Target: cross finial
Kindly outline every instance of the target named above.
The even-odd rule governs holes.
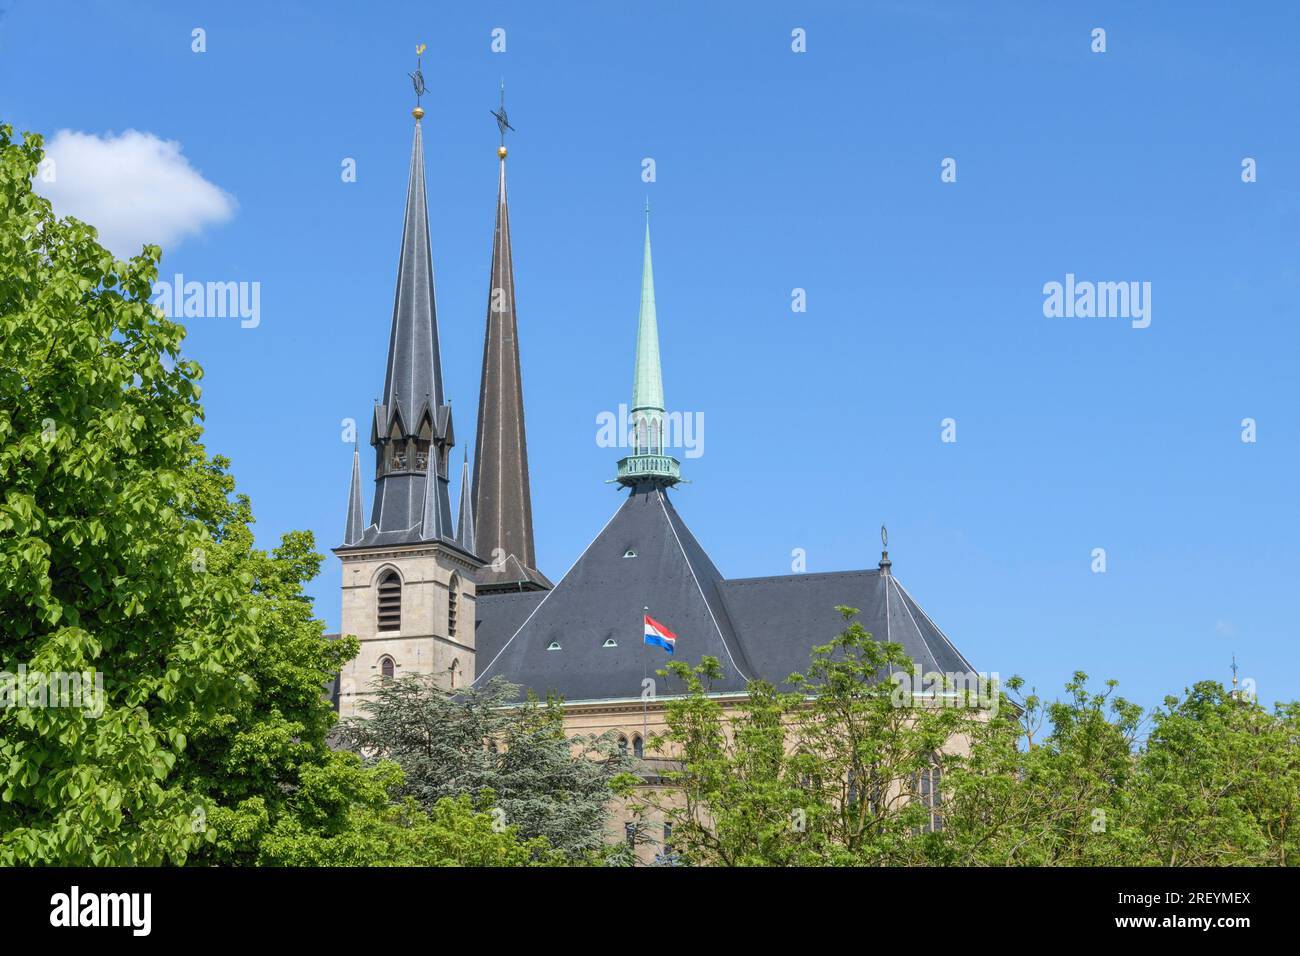
[[[507,130],[511,131],[515,131],[513,127],[509,123],[504,103],[504,81],[502,79],[500,89],[500,105],[498,111],[489,111],[496,119],[500,135],[500,145],[499,152],[504,159],[505,151],[505,135]]]
[[[1233,653],[1231,669],[1233,673],[1232,683],[1235,688],[1238,683],[1238,666]]]

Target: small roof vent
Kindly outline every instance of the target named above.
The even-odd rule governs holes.
[[[623,558],[634,558],[638,556],[635,550],[630,548],[625,551]]]
[[[561,650],[561,644],[557,641],[551,641],[547,648],[548,651],[556,651]]]
[[[603,643],[602,647],[607,648],[617,647],[618,645],[615,639],[611,638],[607,638]]]

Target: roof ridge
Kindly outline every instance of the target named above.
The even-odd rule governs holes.
[[[904,586],[896,582],[897,586],[909,603],[915,607],[950,648],[968,667],[971,671],[975,669],[973,665],[948,637],[944,631],[933,620],[919,603],[910,594]]]
[[[482,672],[477,673],[470,686],[477,684],[496,663],[515,639],[550,598],[559,591],[564,582],[608,527],[622,511],[627,502],[625,501],[610,517],[570,566],[552,589],[546,591],[545,596],[518,627],[508,640],[504,642],[497,653]]]
[[[788,574],[746,577],[740,578],[724,578],[722,582],[729,585],[740,584],[746,585],[754,583],[790,580],[811,579],[819,579],[839,576],[858,575],[875,576],[879,574],[879,570],[872,568],[835,571],[811,572],[793,572]]]
[[[932,663],[935,669],[939,668],[939,663],[929,641],[921,630],[911,610],[910,604],[901,588],[891,575],[886,578],[892,582],[914,627],[923,647],[930,655]]]
[[[753,679],[747,675],[737,662],[730,646],[719,624],[713,608],[701,586],[693,564],[682,543],[667,507],[667,499],[662,488],[656,488],[663,513],[703,602],[708,612],[729,659],[739,675],[747,682]],[[719,579],[723,580],[719,571]],[[736,651],[741,652],[739,646]]]

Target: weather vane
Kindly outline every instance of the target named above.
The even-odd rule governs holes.
[[[511,131],[515,131],[513,127],[509,124],[507,115],[504,104],[504,80],[501,84],[500,101],[500,108],[496,111],[489,111],[495,117],[499,129],[501,140],[501,148],[505,149],[505,135],[507,130]]]
[[[408,74],[412,80],[417,100],[416,110],[419,111],[419,115],[423,114],[420,102],[421,97],[425,94],[426,90],[425,82],[422,71],[422,55],[426,48],[426,44],[421,43],[416,46],[417,60],[417,69],[414,73]]]
[[[886,527],[882,522],[881,530],[880,534],[881,534],[882,547],[887,549],[888,543],[888,536]]]

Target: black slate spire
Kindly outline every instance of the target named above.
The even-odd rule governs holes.
[[[359,451],[354,448],[354,453],[344,540],[344,545],[349,546],[358,543],[364,534],[365,528],[361,484]]]
[[[459,515],[456,532],[456,540],[462,549],[470,553],[476,553],[476,538],[473,511],[473,502],[472,489],[468,462],[467,457],[463,464],[459,504]]]
[[[373,415],[371,442],[376,452],[376,490],[370,525],[359,545],[411,543],[434,540],[452,540],[453,530],[448,487],[447,458],[454,441],[450,407],[444,400],[425,185],[421,127],[417,111],[400,256],[383,393]]]
[[[536,567],[511,247],[505,175],[506,146],[499,147],[499,184],[483,359],[473,474],[473,514],[477,552],[491,563],[479,575],[477,591],[549,589],[552,584]]]

